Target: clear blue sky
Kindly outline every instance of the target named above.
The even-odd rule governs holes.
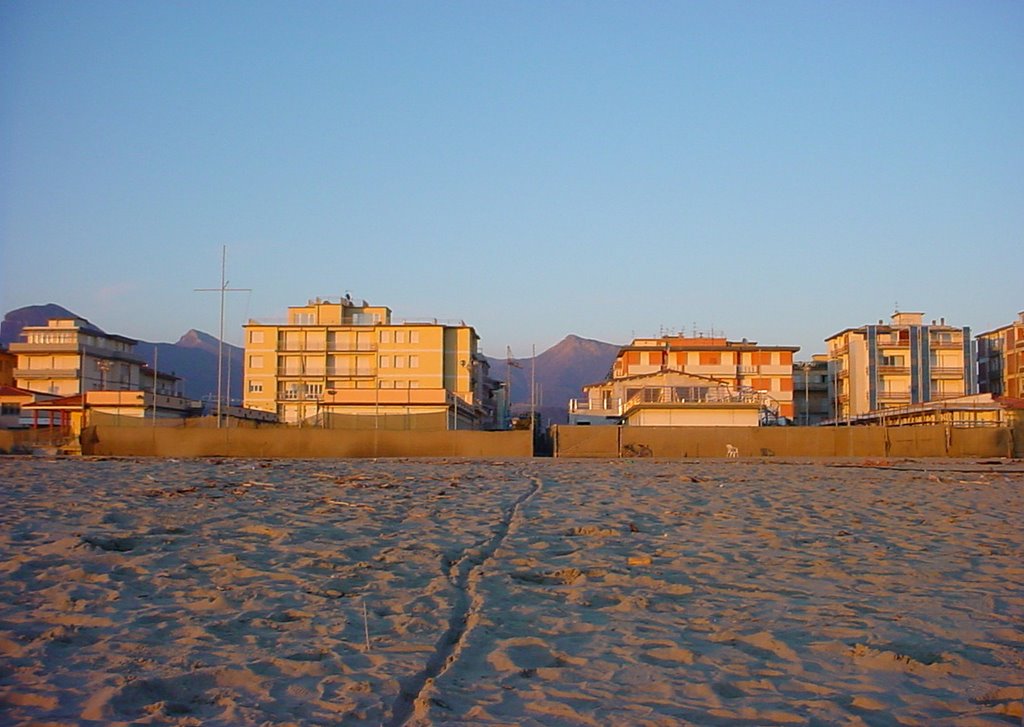
[[[149,340],[174,340],[191,326],[217,333],[217,296],[192,289],[219,286],[221,245],[227,245],[229,284],[254,290],[229,297],[228,339],[239,343],[244,318],[280,318],[288,305],[345,293],[393,308],[396,317],[457,318],[475,325],[490,356],[543,350],[570,332],[615,343],[665,330],[696,328],[819,352],[827,334],[889,316],[895,305],[982,331],[1010,322],[1024,304],[1024,2],[65,2],[13,0],[0,7],[0,309],[56,301],[116,333]]]

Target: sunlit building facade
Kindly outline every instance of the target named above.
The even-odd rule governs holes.
[[[841,418],[857,416],[878,410],[956,398],[975,393],[975,359],[970,328],[947,325],[944,319],[926,324],[920,312],[895,312],[889,322],[846,329],[826,339],[829,359],[833,369],[837,415]]]
[[[570,422],[577,424],[619,423],[643,426],[752,426],[789,420],[794,416],[793,384],[793,356],[799,346],[764,346],[751,341],[730,341],[723,337],[664,336],[657,338],[639,338],[619,351],[607,380],[584,387],[584,398],[570,402]]]
[[[245,327],[244,406],[276,413],[280,421],[292,424],[361,428],[480,429],[495,426],[494,388],[498,385],[488,375],[489,364],[479,352],[479,339],[474,329],[464,323],[444,323],[434,320],[393,323],[390,309],[345,297],[337,301],[314,299],[305,305],[288,307],[287,318],[282,324],[251,320]]]
[[[1024,398],[1024,331],[1024,312],[1020,312],[1016,321],[992,331],[980,334],[977,338],[978,376],[979,391],[999,397]]]

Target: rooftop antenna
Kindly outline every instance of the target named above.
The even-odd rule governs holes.
[[[218,429],[222,426],[222,393],[223,359],[224,322],[225,308],[225,292],[252,292],[250,288],[228,288],[228,282],[226,278],[226,245],[222,245],[221,284],[219,288],[204,288],[194,289],[194,292],[220,292],[220,325],[218,341],[217,402],[216,412]]]

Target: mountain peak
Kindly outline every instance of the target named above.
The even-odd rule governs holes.
[[[210,347],[216,348],[218,344],[218,339],[204,332],[194,329],[190,329],[178,339],[176,345],[193,348],[202,348],[206,349]]]

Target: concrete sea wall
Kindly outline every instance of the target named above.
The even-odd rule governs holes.
[[[839,427],[650,427],[576,426],[558,425],[553,427],[554,453],[556,457],[613,457],[647,456],[673,458],[727,456],[728,445],[737,448],[739,457],[762,456],[803,457],[1020,457],[1021,434],[1007,427],[960,428],[944,426],[877,427],[873,426]]]
[[[176,457],[180,458],[217,456],[262,458],[449,457],[528,457],[532,455],[532,442],[530,432],[447,431],[443,432],[353,431],[283,428],[182,428],[108,427],[98,426],[86,429],[82,436],[82,454],[87,455]]]

